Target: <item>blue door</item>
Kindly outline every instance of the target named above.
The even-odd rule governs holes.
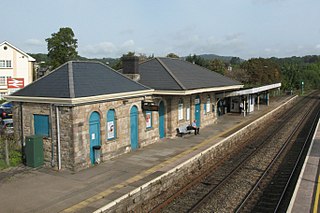
[[[96,163],[95,162],[95,158],[94,151],[93,147],[96,146],[100,146],[100,117],[99,113],[95,112],[92,112],[91,116],[90,114],[90,119],[89,123],[90,125],[89,129],[90,143],[90,159],[92,164]]]
[[[131,141],[131,148],[132,150],[136,150],[138,147],[138,110],[136,106],[133,106],[130,111],[130,129],[131,135],[130,133]]]
[[[198,127],[200,127],[200,117],[201,113],[200,115],[201,111],[200,98],[199,96],[196,96],[195,103],[195,118],[197,126]]]
[[[159,136],[160,138],[164,138],[165,136],[165,120],[164,115],[165,117],[165,112],[164,103],[161,101],[159,105]]]

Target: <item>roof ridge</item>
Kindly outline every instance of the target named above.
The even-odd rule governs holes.
[[[69,86],[70,98],[75,98],[74,82],[73,69],[72,63],[74,62],[71,61],[69,62],[68,63],[68,80]]]
[[[164,63],[160,58],[156,58],[156,59],[165,69],[169,74],[176,82],[182,89],[187,90],[185,86],[176,78],[172,72]]]

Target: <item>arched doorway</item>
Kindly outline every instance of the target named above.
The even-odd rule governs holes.
[[[136,106],[133,106],[130,111],[130,130],[131,148],[132,150],[136,150],[138,147],[138,110]]]
[[[159,105],[159,136],[160,138],[164,138],[165,136],[165,109],[163,101],[161,101]]]
[[[200,127],[200,122],[201,124],[200,120],[201,116],[200,118],[201,112],[201,103],[200,98],[197,94],[195,101],[195,118],[197,126],[198,127]]]
[[[92,112],[90,116],[89,123],[89,127],[90,145],[90,159],[92,164],[96,163],[95,162],[94,150],[93,147],[96,146],[100,146],[100,116],[98,112]]]

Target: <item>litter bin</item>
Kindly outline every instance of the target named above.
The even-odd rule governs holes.
[[[101,146],[99,145],[95,146],[93,146],[94,156],[94,160],[95,164],[99,164],[101,161],[100,157],[101,155]]]

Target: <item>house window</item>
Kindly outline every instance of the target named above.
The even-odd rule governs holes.
[[[211,100],[210,102],[210,95],[209,97],[208,95],[206,104],[207,106],[206,107],[206,111],[207,113],[210,112],[210,108],[211,104],[210,105]]]
[[[178,120],[182,120],[183,118],[183,103],[182,99],[180,99],[178,105]]]
[[[6,67],[11,68],[12,67],[11,60],[6,60]]]
[[[12,66],[11,60],[0,60],[0,68],[3,68],[7,67],[11,68]]]
[[[190,105],[187,105],[186,110],[186,120],[189,121],[190,119]]]
[[[7,85],[7,79],[12,77],[10,76],[0,76],[0,85]]]
[[[115,111],[114,109],[110,109],[107,114],[107,139],[110,140],[114,139],[116,136],[116,124],[115,115]]]
[[[204,112],[203,112],[206,116],[207,112],[207,104],[205,103],[203,104],[204,108]]]
[[[47,115],[39,115],[35,114],[34,117],[34,134],[37,135],[41,135],[47,137],[49,136],[49,116]]]
[[[0,85],[6,85],[6,77],[4,76],[0,76]]]
[[[0,60],[0,68],[6,67],[5,66],[5,60]]]
[[[151,128],[152,126],[152,112],[150,111],[146,111],[146,128]]]

